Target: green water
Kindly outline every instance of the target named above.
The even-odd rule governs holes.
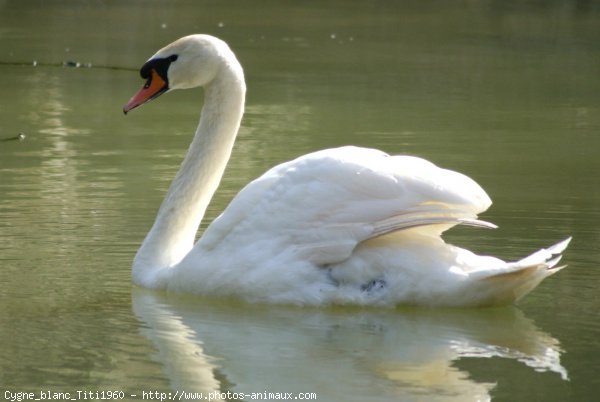
[[[26,139],[0,141],[0,395],[7,400],[18,392],[69,392],[72,398],[83,397],[77,391],[124,391],[126,400],[140,400],[150,392],[239,392],[249,401],[253,392],[315,393],[320,401],[567,401],[593,400],[600,391],[599,259],[600,255],[600,6],[595,1],[466,1],[404,2],[382,1],[225,1],[6,1],[0,1],[0,140],[24,134]],[[312,308],[253,306],[230,301],[168,296],[131,287],[130,262],[151,223],[195,129],[202,100],[201,90],[171,93],[124,117],[120,108],[143,83],[136,71],[155,50],[180,36],[197,32],[211,33],[228,41],[245,67],[248,89],[247,110],[228,170],[206,217],[213,220],[243,185],[277,163],[325,147],[354,144],[421,156],[475,178],[495,201],[483,218],[501,226],[495,232],[460,228],[447,234],[448,240],[481,253],[514,259],[573,234],[574,238],[564,260],[570,267],[548,280],[515,307],[475,310]],[[65,61],[82,64],[81,68],[61,67]]]

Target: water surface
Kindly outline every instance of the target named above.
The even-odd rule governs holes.
[[[600,389],[597,371],[600,355],[598,311],[600,216],[600,74],[600,10],[595,2],[336,2],[263,2],[260,8],[247,2],[193,2],[1,1],[0,11],[0,140],[25,134],[25,140],[0,141],[0,377],[0,391],[123,390],[132,401],[143,391],[315,392],[320,400],[476,401],[481,400],[543,401],[590,400]],[[501,226],[495,232],[461,228],[448,233],[448,240],[477,251],[514,259],[573,234],[574,239],[564,260],[570,267],[545,282],[516,307],[478,310],[304,308],[247,305],[231,301],[171,296],[132,288],[129,265],[190,142],[202,101],[201,91],[174,92],[124,117],[120,108],[142,83],[136,71],[155,50],[180,36],[195,32],[212,33],[228,41],[245,67],[248,84],[247,110],[229,167],[203,226],[219,214],[242,185],[277,163],[325,147],[354,144],[421,156],[475,178],[496,202],[482,217]]]

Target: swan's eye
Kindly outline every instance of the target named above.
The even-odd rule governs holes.
[[[168,57],[169,62],[173,62],[177,60],[178,59],[178,55],[175,54]]]

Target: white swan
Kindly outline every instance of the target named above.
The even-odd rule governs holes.
[[[134,283],[143,287],[182,292],[240,297],[250,301],[303,304],[351,303],[358,304],[484,305],[509,303],[519,299],[560,268],[556,266],[571,238],[516,262],[505,262],[493,257],[480,256],[445,243],[439,235],[456,224],[495,227],[475,218],[492,204],[489,197],[473,180],[459,173],[439,168],[425,160],[408,156],[390,156],[378,150],[351,147],[323,150],[274,167],[240,191],[228,207],[207,229],[199,241],[194,245],[195,234],[211,198],[217,188],[229,158],[244,110],[245,85],[242,67],[226,43],[209,35],[192,35],[184,37],[161,49],[145,63],[140,72],[147,84],[123,107],[125,113],[169,90],[204,86],[205,100],[198,128],[184,160],[161,206],[156,219],[134,259],[132,273]]]

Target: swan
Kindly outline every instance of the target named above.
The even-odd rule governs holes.
[[[476,218],[492,204],[490,198],[476,182],[463,174],[440,168],[430,162],[414,156],[391,156],[379,150],[347,146],[314,152],[274,167],[244,187],[220,216],[211,223],[195,244],[195,236],[207,207],[218,186],[230,156],[243,114],[246,88],[243,69],[232,51],[224,41],[210,35],[196,34],[181,38],[161,49],[144,64],[139,73],[146,83],[123,108],[124,114],[170,90],[204,87],[204,102],[198,127],[185,157],[158,211],[156,219],[134,258],[131,279],[137,286],[168,291],[240,298],[246,301],[306,305],[348,304],[391,306],[402,304],[436,306],[472,306],[506,304],[517,301],[537,286],[542,280],[563,268],[557,264],[571,237],[516,262],[505,262],[492,256],[481,256],[446,243],[440,234],[458,224],[494,229],[492,224]]]

